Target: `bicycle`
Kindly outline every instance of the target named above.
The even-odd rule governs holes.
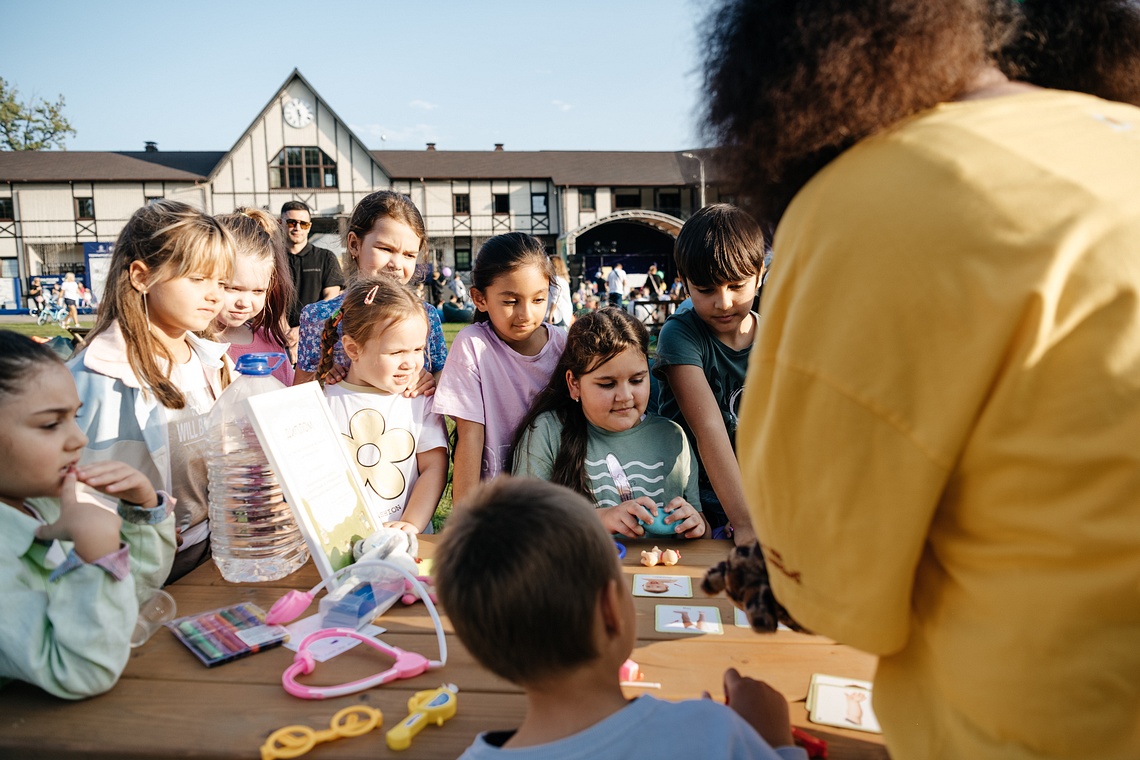
[[[48,303],[38,310],[29,310],[37,315],[37,321],[40,326],[45,325],[50,322],[57,324],[61,329],[65,329],[64,326],[69,318],[69,310],[65,305],[56,303]]]

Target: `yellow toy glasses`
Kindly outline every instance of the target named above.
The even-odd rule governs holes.
[[[384,721],[380,710],[362,705],[354,705],[338,711],[331,719],[329,729],[318,731],[306,726],[292,725],[274,731],[260,748],[261,760],[286,760],[299,757],[309,752],[318,744],[345,738],[359,737],[381,726]]]

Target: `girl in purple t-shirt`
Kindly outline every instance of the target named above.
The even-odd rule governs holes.
[[[461,505],[464,497],[482,480],[490,479],[505,469],[515,431],[538,392],[546,386],[565,346],[565,331],[545,323],[549,288],[555,272],[540,240],[524,233],[512,232],[490,238],[481,248],[475,261],[470,293],[477,309],[473,324],[457,334],[435,394],[435,412],[449,415],[455,420],[457,437],[452,476],[454,504]]]

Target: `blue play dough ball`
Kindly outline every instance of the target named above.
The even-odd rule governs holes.
[[[676,522],[666,525],[664,521],[668,514],[663,507],[659,506],[656,517],[653,521],[649,523],[639,520],[639,524],[643,526],[649,534],[661,536],[674,536],[675,532]]]

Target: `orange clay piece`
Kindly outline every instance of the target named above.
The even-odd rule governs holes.
[[[641,552],[641,564],[647,567],[652,567],[660,563],[661,557],[661,552],[658,547],[654,546],[652,550]]]
[[[668,549],[661,553],[661,558],[660,556],[661,563],[667,566],[672,566],[677,564],[681,557],[680,552],[672,549]]]

